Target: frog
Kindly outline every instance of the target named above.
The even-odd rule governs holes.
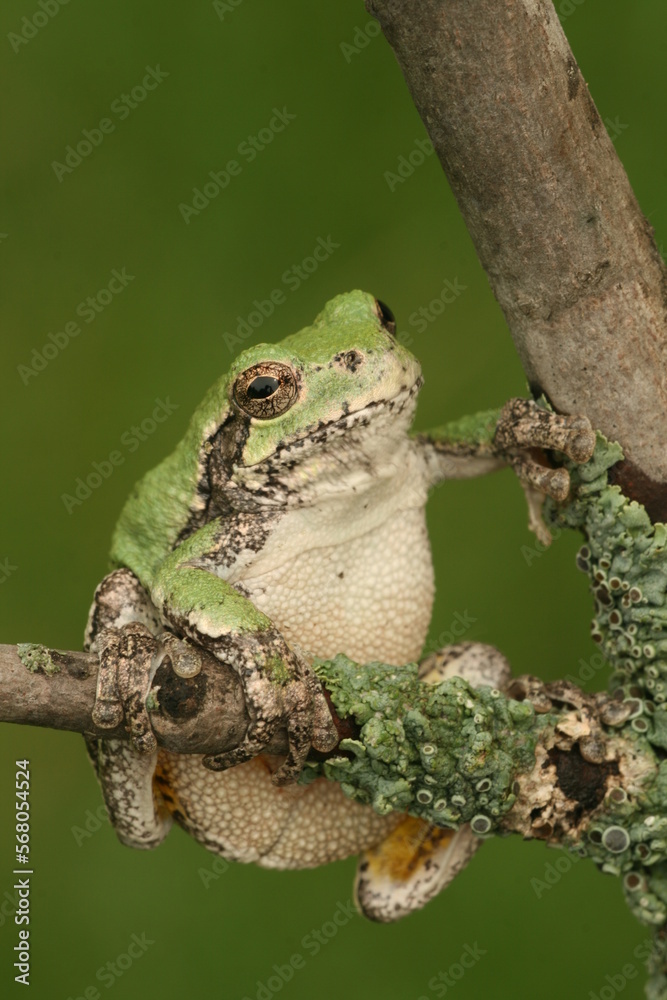
[[[311,664],[344,653],[352,662],[400,664],[419,661],[427,636],[436,586],[425,512],[429,492],[443,481],[513,467],[527,495],[530,525],[541,532],[540,506],[546,495],[563,501],[569,490],[569,473],[549,459],[550,450],[580,463],[590,458],[596,439],[586,417],[560,414],[529,399],[512,399],[503,407],[417,434],[411,429],[424,376],[387,306],[368,292],[354,291],[331,298],[312,324],[278,342],[248,346],[210,389],[173,452],[140,480],[125,504],[113,534],[110,570],[96,590],[85,633],[85,648],[98,654],[100,663],[93,720],[102,731],[124,724],[130,738],[85,737],[111,821],[122,844],[143,850],[157,847],[175,824],[223,858],[278,869],[308,868],[359,854],[354,896],[362,914],[379,922],[391,922],[425,905],[465,866],[482,841],[468,828],[441,828],[404,814],[381,815],[344,795],[340,785],[323,777],[302,781],[307,759],[334,753],[339,740],[335,718]],[[201,649],[232,668],[239,676],[250,722],[241,744],[223,754],[175,754],[157,745],[146,707],[157,666],[165,658],[181,677],[193,673]],[[508,662],[493,646],[464,641],[425,658],[419,676],[433,684],[456,674],[475,684],[507,685]],[[280,757],[268,752],[278,731],[287,732],[287,753]]]

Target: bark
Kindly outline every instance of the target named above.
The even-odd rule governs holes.
[[[365,0],[389,42],[457,200],[481,262],[505,316],[534,395],[545,394],[557,411],[583,414],[611,440],[620,442],[626,457],[608,472],[625,496],[642,503],[659,532],[667,518],[667,414],[666,271],[659,252],[549,0]],[[655,825],[667,831],[664,796],[657,780],[658,761],[648,765],[649,783],[635,787],[623,765],[644,756],[613,752],[590,705],[581,704],[564,722],[563,738],[573,740],[569,747],[536,745],[534,783],[521,782],[517,803],[506,818],[515,830],[524,796],[547,839],[572,839],[560,822],[586,811],[586,787],[610,804],[601,826],[595,827],[595,806],[582,849],[607,871],[622,875],[627,898],[637,918],[656,927],[647,994],[653,1000],[667,998],[666,858],[652,850]],[[663,664],[653,670],[659,682],[639,660],[636,693],[643,709],[629,724],[642,739],[657,708],[650,695],[662,682]],[[581,725],[596,732],[592,742],[602,756],[587,776]],[[549,693],[538,682],[532,693],[549,702]],[[665,628],[653,621],[654,637],[660,646]],[[613,789],[614,767],[622,776],[620,786]],[[655,554],[662,547],[646,533]],[[633,699],[626,685],[624,704]],[[602,638],[611,651],[614,639]],[[526,824],[523,835],[535,834]]]
[[[39,726],[94,735],[101,737],[127,739],[128,735],[122,726],[111,730],[98,727],[92,721],[99,660],[95,654],[54,650],[38,645],[24,644],[19,646],[0,645],[0,721]],[[213,657],[203,653],[204,666],[200,674],[190,679],[179,678],[166,662],[157,670],[152,691],[158,707],[149,712],[159,745],[174,752],[189,753],[224,752],[237,746],[243,739],[248,723],[241,684],[236,674]],[[272,750],[278,754],[286,748],[285,738],[278,737]]]
[[[627,460],[616,472],[624,493],[644,504],[654,520],[667,520],[667,408],[666,272],[656,244],[569,46],[551,1],[537,0],[366,0],[366,8],[378,19],[389,42],[457,200],[481,262],[504,314],[534,394],[545,393],[559,412],[584,414],[610,439],[620,441]]]
[[[394,807],[437,821],[431,802],[421,805],[414,792],[423,783],[419,748],[427,739],[441,754],[468,759],[468,765],[455,768],[459,777],[442,777],[440,795],[460,794],[467,767],[476,772],[474,738],[464,728],[465,719],[476,718],[477,736],[484,734],[482,771],[492,775],[488,788],[465,787],[466,803],[449,822],[464,822],[479,814],[489,814],[490,830],[520,833],[524,837],[576,845],[582,842],[592,822],[604,813],[604,800],[613,788],[622,787],[629,796],[640,797],[655,782],[659,763],[648,741],[640,746],[628,723],[641,712],[641,702],[624,694],[592,696],[565,682],[544,683],[530,675],[513,679],[507,693],[476,691],[459,678],[438,692],[439,702],[433,702],[433,686],[418,681],[415,667],[359,666],[341,656],[334,661],[316,661],[315,668],[324,686],[339,731],[340,745],[326,754],[313,752],[311,767],[354,788],[361,801],[372,802],[376,787],[401,776],[401,761],[412,754],[415,780],[411,780],[410,800],[395,800]],[[130,738],[123,726],[111,730],[98,727],[92,721],[98,666],[97,655],[27,645],[0,645],[0,722],[35,725],[117,739]],[[167,658],[156,673],[149,699],[149,715],[159,746],[174,753],[206,754],[227,752],[241,742],[249,721],[239,680],[232,669],[205,654],[201,672],[189,680],[175,675]],[[379,719],[386,732],[399,728],[395,761],[383,736],[384,775],[375,762],[366,773],[349,774],[350,749],[372,748]],[[410,736],[411,713],[419,711],[432,729]],[[278,733],[268,752],[284,755],[287,748],[286,733]],[[496,753],[503,755],[503,778],[498,779]],[[374,721],[368,732],[363,724],[365,714]],[[448,717],[454,724],[438,729]],[[488,807],[497,802],[497,813]]]

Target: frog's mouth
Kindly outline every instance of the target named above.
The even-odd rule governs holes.
[[[316,431],[305,435],[301,440],[317,437],[323,431],[328,441],[357,427],[373,427],[379,429],[381,424],[394,426],[396,419],[406,411],[411,421],[416,404],[416,398],[424,383],[424,377],[420,374],[411,387],[405,387],[392,397],[382,400],[374,400],[357,409],[344,408],[341,415],[326,423]],[[287,448],[298,442],[288,442]]]
[[[423,384],[421,373],[411,386],[401,388],[394,396],[381,400],[374,400],[356,409],[345,409],[335,417],[282,442],[276,450],[256,463],[237,468],[233,478],[237,485],[257,496],[259,492],[270,502],[268,492],[275,501],[288,481],[298,480],[300,490],[305,491],[320,479],[330,480],[332,475],[347,474],[357,468],[361,477],[373,478],[373,456],[378,453],[392,456],[405,436],[413,419],[417,396]]]

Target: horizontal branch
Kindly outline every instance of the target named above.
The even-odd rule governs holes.
[[[628,694],[591,696],[564,682],[545,684],[532,677],[515,678],[507,694],[485,688],[473,689],[459,677],[435,686],[418,681],[416,666],[357,665],[340,656],[332,661],[316,661],[314,665],[335,710],[341,741],[330,754],[315,754],[309,770],[341,782],[348,794],[381,812],[402,811],[446,827],[476,820],[481,835],[501,830],[572,845],[583,844],[591,823],[605,816],[611,791],[618,788],[635,800],[656,779],[659,764],[649,742],[638,745],[638,728],[630,729],[631,720],[642,717],[643,701]],[[38,645],[0,646],[0,721],[44,726],[112,738],[128,739],[124,727],[106,731],[92,721],[98,664],[96,655],[53,650]],[[249,723],[240,682],[232,669],[206,654],[199,674],[191,679],[175,675],[168,658],[157,670],[149,700],[151,721],[159,746],[174,753],[206,754],[226,752],[241,742]],[[282,733],[267,752],[286,753],[286,738]]]
[[[0,721],[39,726],[88,734],[106,738],[127,739],[129,735],[122,726],[111,730],[96,726],[92,718],[99,662],[96,654],[55,650],[39,645],[23,644],[18,646],[0,645]],[[240,681],[233,670],[201,650],[202,672],[191,680],[179,677],[165,664],[158,669],[154,680],[151,703],[156,705],[149,713],[159,745],[175,753],[221,753],[236,747],[242,740],[249,722]],[[271,752],[280,753],[286,750],[286,738],[278,738]]]

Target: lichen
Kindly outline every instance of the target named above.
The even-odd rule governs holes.
[[[340,655],[332,661],[315,661],[314,668],[329,691],[338,715],[352,717],[360,728],[358,738],[342,740],[336,756],[310,766],[307,780],[320,773],[340,783],[345,795],[372,806],[380,814],[401,810],[441,826],[457,826],[475,819],[479,833],[492,833],[516,801],[512,783],[517,772],[533,767],[537,728],[534,710],[530,702],[511,701],[489,687],[474,688],[457,676],[435,685],[419,682],[416,664],[398,667],[375,663],[360,666]]]
[[[49,649],[40,644],[27,643],[17,644],[17,655],[26,668],[31,672],[36,673],[43,673],[47,675],[51,675],[60,672],[60,665],[54,662]]]
[[[593,459],[580,467],[567,462],[572,482],[572,499],[563,506],[548,500],[544,512],[554,525],[582,530],[587,540],[577,555],[578,568],[589,575],[595,606],[595,616],[591,625],[591,635],[612,667],[611,688],[619,687],[648,704],[633,725],[655,745],[667,750],[667,539],[667,525],[652,522],[642,505],[625,497],[619,487],[608,483],[608,468],[624,457],[620,446],[599,435]]]

